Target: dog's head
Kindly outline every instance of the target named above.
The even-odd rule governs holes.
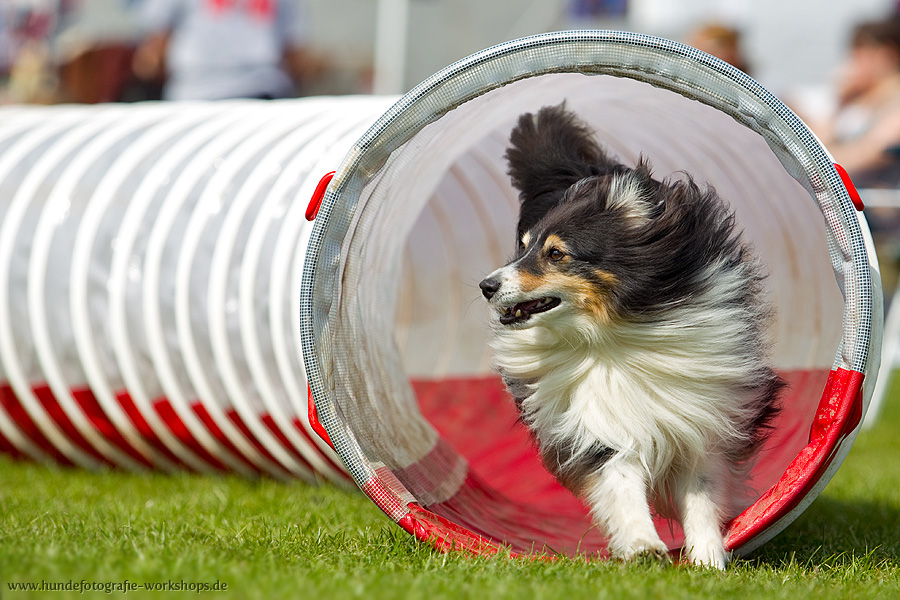
[[[520,212],[517,230],[517,252],[510,263],[487,276],[480,284],[483,294],[499,314],[499,324],[509,328],[524,328],[553,319],[559,327],[585,328],[585,319],[566,319],[573,314],[590,317],[591,326],[617,319],[651,321],[673,306],[684,303],[708,286],[710,265],[741,262],[744,250],[734,232],[734,216],[709,185],[702,190],[689,178],[660,181],[653,178],[649,166],[642,158],[633,169],[610,157],[595,140],[593,132],[562,104],[521,116],[512,134],[506,156],[513,185],[519,190]]]
[[[664,202],[661,196],[662,184],[652,178],[648,167],[641,162],[636,169],[618,168],[606,174],[592,175],[577,181],[562,192],[557,201],[537,206],[533,203],[523,202],[518,229],[520,234],[515,255],[508,264],[488,275],[480,284],[482,293],[499,315],[499,323],[505,327],[524,328],[550,321],[572,325],[582,320],[568,318],[574,314],[607,323],[618,317],[621,300],[635,282],[642,279],[634,251],[647,223],[656,217]]]

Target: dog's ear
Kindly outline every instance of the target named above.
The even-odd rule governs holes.
[[[636,222],[646,222],[656,218],[665,210],[667,185],[662,182],[653,178],[651,168],[646,158],[642,154],[636,167],[616,176],[614,182],[610,187],[606,201],[608,208],[614,208],[621,211]]]
[[[665,208],[665,191],[666,185],[662,182],[654,178],[652,174],[652,169],[646,157],[641,153],[637,166],[635,166],[634,175],[637,182],[642,191],[641,197],[647,206],[647,214],[649,218],[654,218],[660,214]]]
[[[519,238],[562,200],[565,190],[581,179],[611,171],[620,165],[608,157],[596,142],[590,128],[562,104],[556,106],[544,107],[536,114],[528,113],[521,115],[510,137],[511,146],[505,151],[513,186],[519,190],[521,208],[517,234]]]

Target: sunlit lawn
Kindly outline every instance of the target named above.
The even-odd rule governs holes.
[[[900,387],[895,379],[892,396],[877,427],[861,433],[848,459],[822,495],[794,524],[751,557],[736,562],[723,574],[690,568],[619,564],[571,559],[532,561],[504,557],[482,558],[440,554],[416,542],[392,523],[363,495],[326,485],[320,487],[236,478],[113,472],[95,473],[0,460],[0,598],[169,597],[198,596],[197,592],[175,590],[204,584],[228,590],[200,592],[204,597],[332,599],[347,598],[585,598],[854,598],[900,599]],[[32,592],[10,591],[11,584],[84,582],[122,586],[126,580],[132,585],[168,586],[169,591]]]

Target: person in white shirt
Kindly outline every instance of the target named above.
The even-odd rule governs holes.
[[[299,0],[144,0],[138,8],[139,20],[147,32],[146,40],[136,51],[133,63],[135,74],[142,79],[166,78],[162,97],[171,100],[215,100],[231,98],[277,98],[295,96],[295,83],[315,69],[315,61],[306,46],[308,39],[308,20]]]

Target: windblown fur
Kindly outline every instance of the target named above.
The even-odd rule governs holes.
[[[641,555],[668,556],[652,522],[651,504],[657,512],[680,520],[687,536],[685,547],[692,562],[723,568],[726,562],[722,536],[723,523],[741,507],[746,474],[767,433],[782,382],[769,366],[764,331],[771,316],[762,296],[762,271],[735,229],[734,215],[712,188],[699,186],[690,178],[659,182],[644,159],[633,169],[618,163],[600,147],[587,127],[562,105],[523,115],[511,135],[507,157],[512,183],[519,190],[521,206],[515,258],[480,282],[482,291],[496,312],[492,322],[496,364],[536,440],[546,467],[566,486],[589,503],[596,521],[608,533],[611,554],[628,559]]]

